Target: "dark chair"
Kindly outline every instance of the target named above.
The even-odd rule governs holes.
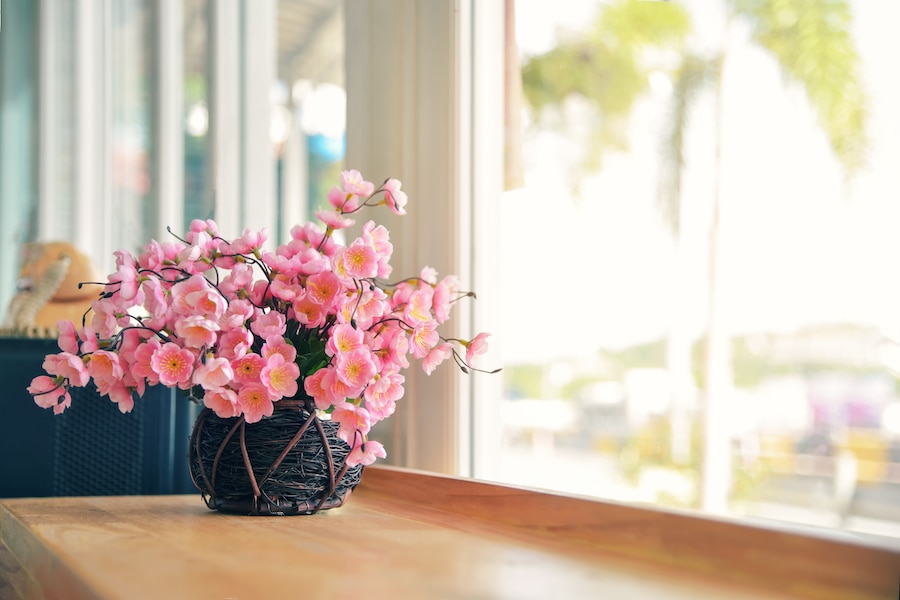
[[[120,413],[117,406],[106,397],[101,397],[93,386],[73,390],[73,405],[59,416],[37,406],[26,389],[34,376],[44,373],[41,367],[45,354],[59,351],[54,339],[0,338],[0,491],[0,498],[20,497],[104,495],[141,495],[191,493],[197,492],[190,479],[187,457],[190,431],[199,409],[178,391],[159,386],[148,388],[143,398],[136,401],[134,410],[127,414]]]

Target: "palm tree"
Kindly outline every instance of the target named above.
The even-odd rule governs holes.
[[[675,4],[622,1],[604,7],[588,39],[564,43],[549,53],[532,59],[523,68],[524,94],[534,108],[560,103],[572,94],[581,94],[592,102],[601,116],[600,126],[596,129],[594,159],[609,149],[623,147],[622,126],[639,96],[647,91],[646,67],[640,68],[651,47],[678,51],[678,57],[670,71],[673,85],[669,123],[664,135],[660,181],[660,208],[677,244],[681,241],[682,173],[684,169],[684,138],[695,101],[702,93],[712,93],[715,99],[715,189],[709,236],[708,307],[703,382],[705,390],[702,508],[717,512],[724,511],[727,498],[731,454],[727,434],[721,425],[730,377],[730,343],[720,321],[718,288],[721,187],[719,182],[722,147],[722,77],[727,61],[726,46],[733,24],[741,22],[749,29],[751,40],[775,57],[787,80],[803,88],[834,153],[850,176],[865,163],[866,98],[861,84],[859,58],[851,38],[851,13],[848,0],[725,0],[726,43],[714,51],[694,52],[685,44],[690,24],[688,15]],[[675,329],[668,338],[670,372],[677,364],[676,380],[690,362],[690,342]],[[681,400],[673,398],[676,410]]]

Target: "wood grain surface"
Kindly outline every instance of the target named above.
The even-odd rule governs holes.
[[[750,527],[689,515],[614,504],[383,467],[367,469],[361,484],[343,507],[313,516],[249,517],[221,514],[207,509],[198,496],[101,497],[21,499],[0,501],[0,598],[366,598],[518,599],[597,598],[673,599],[768,598],[897,598],[900,552],[889,542],[828,533],[812,534]]]

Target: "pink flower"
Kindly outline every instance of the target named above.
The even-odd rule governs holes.
[[[251,324],[251,329],[256,335],[265,340],[283,336],[286,330],[286,322],[285,317],[282,313],[273,310],[257,317]]]
[[[250,383],[241,387],[238,393],[238,402],[243,413],[246,423],[254,423],[259,421],[264,417],[272,416],[274,410],[274,406],[266,387],[260,383]]]
[[[222,418],[228,418],[240,416],[241,408],[238,402],[238,395],[232,390],[225,387],[208,390],[204,393],[203,399],[204,405],[214,411],[216,415]]]
[[[432,306],[435,318],[438,323],[444,323],[449,317],[453,299],[458,292],[459,286],[458,279],[454,276],[446,276],[437,285],[434,289]]]
[[[351,467],[359,465],[371,465],[379,458],[386,458],[386,452],[382,444],[376,441],[368,440],[352,449],[346,460],[346,464]]]
[[[234,371],[234,380],[240,384],[260,383],[260,374],[263,368],[266,364],[266,360],[256,353],[248,353],[236,360],[232,361],[232,367]]]
[[[396,402],[402,398],[404,391],[403,384],[406,378],[398,373],[378,378],[366,388],[365,393],[366,406],[373,418],[379,421],[387,418],[392,415],[395,410]]]
[[[218,319],[225,312],[226,304],[224,299],[218,290],[214,289],[203,275],[195,274],[186,280],[175,284],[171,289],[171,309],[180,315],[201,315],[214,320]]]
[[[281,354],[272,354],[267,360],[266,364],[262,369],[260,373],[260,381],[266,386],[272,398],[291,397],[295,396],[298,390],[297,378],[300,376],[299,367],[293,362],[287,362]]]
[[[144,307],[150,315],[150,319],[144,321],[144,325],[153,329],[162,329],[166,325],[168,314],[168,306],[166,299],[165,292],[159,280],[155,278],[147,278],[141,285],[144,296]]]
[[[346,213],[353,212],[359,208],[359,197],[351,193],[346,192],[337,186],[333,186],[328,194],[328,202],[339,212]]]
[[[164,343],[151,355],[151,368],[159,377],[159,382],[168,387],[172,387],[182,383],[190,382],[195,357],[189,350],[181,348],[173,343]]]
[[[145,379],[149,384],[154,385],[160,382],[157,374],[153,369],[151,365],[152,357],[156,350],[160,348],[161,344],[158,338],[154,337],[149,339],[144,343],[140,344],[135,348],[131,365],[131,370],[132,376],[136,379]]]
[[[358,239],[350,246],[338,253],[335,263],[335,270],[340,274],[357,280],[362,279],[372,278],[376,276],[378,272],[378,258],[374,248],[363,241]]]
[[[45,371],[51,375],[56,375],[68,380],[70,386],[83,387],[88,384],[90,377],[89,373],[83,361],[79,356],[66,352],[62,352],[58,354],[51,354],[46,356],[42,366]]]
[[[390,178],[385,183],[383,187],[385,196],[385,202],[392,212],[398,215],[402,215],[406,214],[405,206],[408,200],[407,194],[400,189],[402,184],[396,179]]]
[[[101,394],[106,394],[115,383],[121,380],[124,375],[124,371],[120,363],[118,354],[109,351],[99,350],[90,355],[87,365],[87,369],[97,386]]]
[[[487,339],[491,335],[483,332],[478,334],[470,341],[463,344],[466,348],[466,363],[471,364],[475,357],[486,352],[488,348]]]
[[[202,386],[206,391],[221,388],[231,382],[234,378],[234,372],[230,362],[227,358],[208,356],[195,370],[193,374],[193,384]]]
[[[63,352],[67,352],[71,354],[77,354],[79,350],[79,344],[74,324],[70,321],[64,320],[59,320],[56,324],[59,332],[58,345]]]
[[[428,322],[415,329],[411,339],[412,354],[415,358],[420,359],[424,358],[431,350],[435,346],[439,343],[440,337],[435,328],[433,322]]]
[[[249,352],[253,342],[253,336],[250,331],[242,327],[238,327],[227,331],[219,338],[218,345],[218,355],[233,361],[239,359]]]
[[[452,356],[453,350],[451,344],[445,342],[433,348],[424,359],[422,365],[425,372],[428,375],[432,374],[436,367]]]
[[[373,193],[375,188],[374,184],[365,180],[359,171],[355,169],[342,171],[340,176],[343,189],[349,194],[357,195],[364,198],[369,196]]]
[[[326,308],[331,306],[343,288],[337,276],[333,273],[329,271],[323,271],[312,275],[306,280],[306,288],[309,298],[314,302]]]
[[[78,329],[78,336],[81,341],[81,353],[89,353],[95,351],[99,348],[97,335],[95,334],[94,329],[89,326]]]
[[[343,216],[339,213],[334,211],[316,210],[314,214],[320,220],[330,228],[336,230],[340,230],[352,226],[355,222],[354,220]]]
[[[103,298],[94,301],[91,306],[93,313],[91,324],[92,328],[103,338],[112,338],[118,327],[118,317],[122,314],[118,308],[112,300],[108,298]]]
[[[372,421],[369,413],[365,408],[357,406],[349,402],[342,402],[337,404],[331,416],[332,420],[338,422],[340,425],[338,436],[352,446],[354,445],[354,439],[358,433],[364,436],[371,430]]]
[[[192,348],[200,349],[206,347],[211,347],[215,344],[219,327],[216,322],[201,315],[190,315],[176,319],[175,324],[175,332],[182,339],[185,346]]]
[[[254,316],[255,310],[252,304],[248,301],[244,299],[238,299],[230,302],[225,312],[219,320],[219,324],[222,329],[231,329],[241,327]]]
[[[336,371],[340,380],[353,389],[358,388],[361,390],[376,373],[376,368],[371,351],[368,347],[363,346],[347,352],[338,354],[336,362]]]
[[[137,299],[140,281],[135,262],[127,252],[121,250],[117,252],[127,256],[120,257],[120,263],[115,274],[110,275],[107,280],[111,283],[119,283],[118,295],[123,301],[130,302],[136,299],[136,303],[141,303],[143,299]]]
[[[364,339],[363,331],[354,327],[349,323],[341,323],[332,327],[329,338],[326,344],[325,351],[330,356],[348,352],[360,347],[363,343]]]
[[[324,324],[326,318],[326,314],[321,305],[313,301],[308,294],[304,294],[293,302],[292,307],[296,319],[300,324],[309,328],[313,328],[318,327]]]
[[[422,286],[411,295],[408,300],[403,313],[405,321],[414,327],[425,324],[432,321],[432,316],[431,311],[434,289],[429,286]]]
[[[304,379],[304,390],[306,394],[314,399],[317,407],[321,410],[326,410],[342,399],[333,395],[333,382],[335,375],[333,368],[322,368]]]
[[[26,390],[34,396],[34,400],[37,405],[43,408],[53,408],[55,414],[59,414],[65,410],[71,403],[71,398],[66,387],[62,383],[62,381],[45,375],[41,375],[34,378]]]
[[[297,352],[295,347],[289,343],[282,337],[274,337],[265,342],[261,349],[261,355],[267,359],[275,354],[279,354],[284,357],[286,362],[294,362],[296,358]]]
[[[121,413],[130,413],[134,406],[134,400],[132,392],[128,389],[122,380],[118,380],[109,388],[108,395],[110,400],[116,403]]]

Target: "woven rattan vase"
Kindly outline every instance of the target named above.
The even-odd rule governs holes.
[[[283,400],[277,404],[272,416],[250,425],[241,418],[221,418],[209,409],[203,409],[195,422],[191,437],[189,458],[192,478],[209,508],[223,512],[250,515],[287,515],[310,514],[342,505],[346,497],[359,482],[363,466],[348,468],[345,463],[351,447],[337,436],[338,423],[324,421],[304,409],[302,403]]]

